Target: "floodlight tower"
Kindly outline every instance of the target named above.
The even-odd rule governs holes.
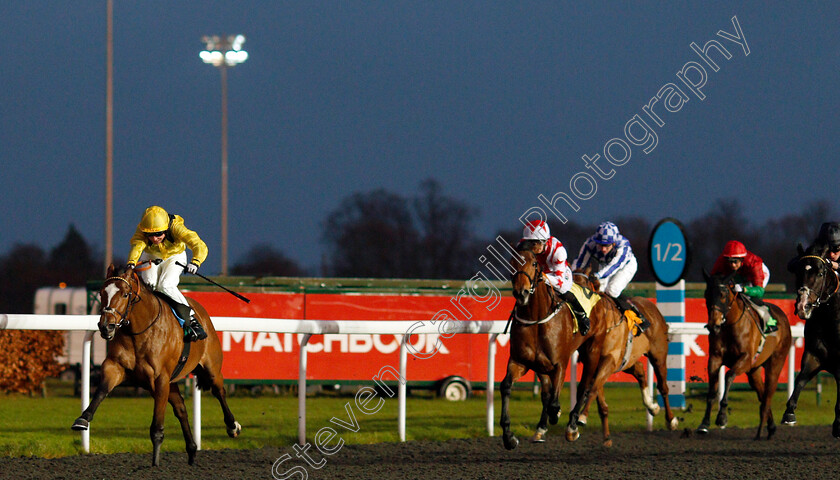
[[[206,45],[206,49],[200,52],[200,57],[205,63],[210,64],[218,68],[221,74],[222,103],[221,108],[221,201],[221,275],[228,275],[227,267],[228,261],[227,255],[228,235],[228,195],[227,178],[228,170],[227,147],[227,68],[235,66],[247,60],[249,54],[241,48],[246,39],[243,35],[204,36],[202,40]]]

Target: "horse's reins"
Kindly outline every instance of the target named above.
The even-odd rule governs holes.
[[[822,304],[827,303],[835,293],[837,293],[840,288],[840,280],[835,273],[835,287],[833,291],[826,296],[824,300],[822,298],[824,292],[820,292],[817,297],[816,301],[812,303],[807,304],[815,308],[819,307]],[[808,258],[814,258],[820,260],[820,270],[822,271],[827,264],[829,264],[827,260],[820,256],[812,255],[807,255],[799,258],[802,260]],[[830,267],[829,268],[829,272],[834,273]],[[822,290],[825,290],[825,286],[824,284]]]
[[[726,316],[731,309],[733,305],[739,298],[739,292],[735,292],[731,285],[727,285],[727,289],[731,291],[733,295],[732,301],[725,305],[725,311],[720,305],[716,304],[712,307],[712,309],[721,312],[725,324],[726,320]],[[741,297],[741,302],[743,303],[742,312],[740,316],[728,324],[735,325],[746,314],[747,306],[745,300]]]
[[[544,318],[540,320],[533,320],[521,318],[518,314],[516,305],[512,311],[507,324],[503,333],[507,333],[508,327],[513,319],[525,325],[533,325],[546,323],[550,320],[559,312],[563,304],[558,302],[553,292],[553,288],[549,288],[548,294],[551,299],[550,313]],[[533,295],[537,287],[537,279],[544,278],[542,283],[546,283],[541,268],[538,264],[533,278],[524,271],[519,269],[511,276],[511,280],[515,279],[517,275],[523,275],[528,279],[531,286],[529,290],[529,295]]]

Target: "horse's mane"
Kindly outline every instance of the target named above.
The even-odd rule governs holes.
[[[813,255],[823,257],[827,256],[829,252],[829,245],[821,242],[816,242],[808,247],[805,252],[805,255]]]
[[[516,252],[519,253],[523,252],[528,251],[533,253],[533,245],[538,241],[534,240],[523,240],[518,243],[515,248]]]
[[[120,277],[127,273],[130,270],[126,264],[122,264],[114,267],[114,269],[111,274],[112,277]],[[138,282],[141,286],[140,288],[151,292],[155,291],[145,282],[142,279],[135,271],[134,273]]]

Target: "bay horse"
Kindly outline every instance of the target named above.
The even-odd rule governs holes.
[[[804,330],[805,336],[804,349],[801,359],[801,369],[795,380],[794,389],[787,403],[781,424],[792,425],[796,423],[795,411],[801,391],[814,376],[822,370],[826,370],[834,376],[838,391],[838,395],[835,405],[835,419],[832,426],[832,436],[840,439],[840,301],[837,294],[840,284],[837,276],[824,256],[825,252],[809,251],[807,255],[799,245],[799,257],[790,267],[796,275],[796,283],[797,293],[795,311],[797,316],[806,321]]]
[[[152,465],[160,465],[160,449],[164,436],[164,419],[167,401],[171,404],[175,415],[179,420],[185,441],[189,465],[194,463],[197,447],[191,431],[183,398],[176,382],[193,372],[201,389],[211,391],[221,405],[228,435],[233,439],[239,435],[241,428],[228,407],[221,373],[222,353],[218,337],[206,311],[197,301],[187,298],[197,317],[207,333],[207,338],[191,344],[188,358],[178,373],[174,375],[184,346],[184,331],[170,307],[153,292],[138,276],[134,269],[115,267],[112,263],[100,291],[101,313],[98,325],[101,335],[107,342],[107,355],[102,364],[102,378],[90,404],[72,426],[72,430],[87,430],[98,407],[108,394],[128,377],[150,392],[154,399],[154,412],[149,434],[153,445]]]
[[[500,385],[501,403],[500,425],[503,430],[503,444],[509,450],[516,448],[519,442],[510,428],[509,402],[513,383],[532,369],[541,383],[542,412],[532,442],[544,442],[549,424],[557,424],[561,413],[560,396],[567,366],[574,351],[580,349],[584,365],[582,384],[587,384],[595,371],[590,368],[597,356],[604,333],[602,326],[593,322],[589,332],[585,336],[575,331],[575,321],[569,308],[555,294],[552,287],[545,282],[540,264],[531,250],[521,248],[510,262],[515,272],[512,276],[512,292],[516,302],[511,316],[510,351],[506,374]],[[573,418],[570,413],[569,430]],[[579,398],[583,389],[578,391]]]
[[[710,276],[704,269],[703,275],[706,282],[705,297],[708,319],[706,327],[709,331],[709,357],[707,367],[709,382],[705,413],[697,432],[705,435],[709,432],[711,410],[717,399],[718,374],[723,365],[728,367],[725,377],[724,390],[715,424],[724,429],[728,421],[728,397],[734,378],[746,372],[751,388],[756,392],[760,405],[760,420],[755,439],[760,439],[765,422],[767,426],[767,439],[771,439],[776,430],[771,408],[772,398],[776,390],[780,373],[784,367],[791,343],[790,321],[780,307],[767,302],[771,314],[777,321],[778,331],[765,338],[760,327],[762,323],[758,314],[748,303],[742,294],[734,290],[734,274]],[[760,376],[763,368],[764,379]]]
[[[608,418],[608,406],[605,399],[604,386],[609,377],[615,373],[622,372],[632,375],[636,380],[640,388],[643,403],[647,411],[655,417],[661,410],[654,396],[649,394],[646,366],[640,357],[645,356],[653,367],[656,378],[657,388],[663,399],[666,427],[670,430],[676,430],[679,421],[671,409],[669,398],[669,388],[667,382],[667,360],[669,340],[667,323],[654,303],[643,297],[632,297],[630,300],[648,320],[650,324],[648,328],[638,336],[634,336],[626,318],[617,307],[614,300],[602,294],[602,297],[592,312],[593,322],[606,324],[606,334],[592,387],[596,399],[603,432],[604,446],[611,446]],[[592,273],[593,269],[588,266],[573,273],[575,283],[595,292],[599,292],[600,282]],[[577,424],[586,426],[591,397],[583,407]]]

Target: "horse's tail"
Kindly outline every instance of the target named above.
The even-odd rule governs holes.
[[[213,384],[211,377],[204,367],[199,364],[193,371],[194,377],[195,377],[198,388],[203,391],[210,391]]]

